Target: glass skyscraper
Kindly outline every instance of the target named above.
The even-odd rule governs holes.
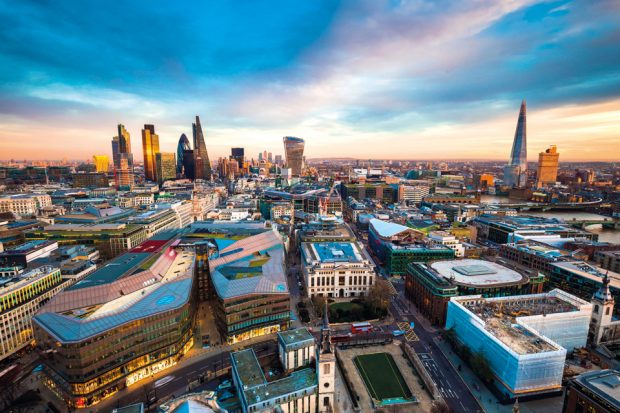
[[[193,125],[194,157],[194,170],[195,178],[198,179],[210,180],[212,171],[204,139],[202,128],[200,122],[199,116],[196,116],[196,121]]]
[[[283,138],[283,140],[286,157],[286,161],[287,167],[291,169],[291,176],[301,176],[303,164],[303,154],[305,143],[303,139],[295,137],[287,136]]]
[[[526,103],[523,99],[521,106],[510,158],[509,163],[504,168],[504,186],[522,188],[527,185],[527,144],[526,121]]]
[[[157,181],[156,164],[156,155],[159,151],[159,138],[155,131],[154,125],[146,124],[142,132],[142,142],[144,162],[144,167],[145,179],[155,182]]]
[[[184,175],[184,167],[183,169],[184,161],[184,155],[186,151],[191,151],[190,143],[188,139],[185,134],[182,134],[178,142],[177,149],[176,172],[179,177],[194,178]],[[193,157],[193,152],[192,155]]]
[[[114,169],[115,183],[117,187],[129,188],[134,184],[133,167],[133,156],[131,152],[131,146],[130,135],[129,133],[122,124],[118,124],[117,129],[118,135],[113,138],[112,143],[113,163]]]

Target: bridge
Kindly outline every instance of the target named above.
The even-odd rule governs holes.
[[[604,228],[609,229],[620,229],[620,218],[605,217],[601,217],[600,219],[595,218],[577,219],[565,220],[564,222],[569,225],[576,228],[584,229],[589,226],[596,225],[600,225]]]
[[[554,210],[583,210],[591,208],[601,204],[603,199],[599,199],[591,201],[583,202],[559,203],[539,203],[533,202],[511,203],[482,203],[482,206],[495,206],[503,208],[508,208],[515,209],[519,211],[542,211],[544,212]]]

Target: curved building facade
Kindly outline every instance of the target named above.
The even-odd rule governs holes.
[[[286,157],[286,161],[287,167],[291,169],[292,176],[301,176],[303,165],[303,153],[305,145],[305,141],[300,138],[289,136],[285,136],[283,140]]]
[[[94,405],[117,392],[174,365],[193,344],[196,287],[194,281],[195,253],[178,246],[178,242],[160,237],[146,242],[114,260],[56,296],[33,318],[34,336],[44,364],[44,383],[72,408],[82,408]]]
[[[177,149],[177,157],[176,172],[178,177],[184,176],[184,158],[186,151],[191,151],[191,149],[189,141],[185,134],[182,134],[178,142]]]

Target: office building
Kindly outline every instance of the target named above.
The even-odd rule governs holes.
[[[351,196],[358,200],[371,199],[388,204],[392,204],[398,200],[399,190],[397,186],[396,187],[385,183],[362,183],[358,184],[354,183],[342,184],[340,188],[342,192],[343,200]]]
[[[534,294],[543,292],[544,278],[541,274],[532,275],[523,274],[505,267],[497,263],[475,259],[466,259],[462,260],[451,260],[428,263],[409,263],[405,277],[405,294],[416,306],[422,314],[434,324],[441,326],[445,325],[448,303],[452,297],[479,294],[484,297],[495,297]]]
[[[62,224],[101,224],[109,222],[116,222],[126,218],[134,214],[136,212],[130,209],[126,210],[115,206],[110,206],[107,201],[102,199],[103,200],[92,200],[95,201],[102,201],[95,204],[88,204],[83,209],[73,213],[61,215],[55,218],[55,223]]]
[[[524,188],[527,183],[527,142],[526,119],[526,103],[524,99],[521,105],[516,129],[512,148],[509,162],[504,168],[504,180],[503,185],[509,187]]]
[[[186,152],[191,151],[190,143],[188,139],[185,134],[182,134],[179,139],[177,146],[176,161],[176,173],[177,177],[183,178],[184,177],[188,179],[193,179],[186,176],[184,172],[184,161]],[[193,151],[191,155],[193,157]],[[191,162],[193,163],[193,158]]]
[[[455,251],[455,257],[459,258],[464,257],[465,252],[465,248],[463,244],[453,235],[446,231],[432,231],[428,233],[428,239],[434,243],[446,246],[451,249]]]
[[[125,159],[127,159],[128,164],[132,169],[133,165],[133,156],[131,150],[131,141],[129,132],[125,128],[123,124],[117,124],[117,135],[113,138],[112,142],[113,164],[115,168],[119,168],[121,158],[123,157],[122,154],[125,154]]]
[[[235,160],[237,162],[239,170],[242,170],[244,167],[245,157],[244,152],[244,148],[231,148],[231,159]]]
[[[37,348],[41,353],[44,366],[42,374],[44,382],[72,408],[90,407],[124,388],[137,385],[141,381],[176,364],[192,346],[195,311],[195,286],[194,279],[195,257],[191,248],[185,249],[169,234],[150,240],[112,261],[54,297],[39,312],[33,319]]]
[[[0,252],[0,267],[17,267],[26,268],[33,261],[37,259],[47,257],[54,251],[58,249],[58,243],[53,241],[43,240],[34,240],[11,248],[7,248],[4,252]]]
[[[20,194],[18,195],[0,195],[0,213],[12,212],[17,215],[27,216],[28,215],[36,215],[40,208],[52,206],[52,201],[50,195],[44,194]]]
[[[393,275],[404,276],[407,270],[408,264],[412,262],[425,262],[446,259],[451,259],[455,257],[455,251],[445,246],[432,243],[425,243],[421,240],[425,237],[423,233],[399,224],[394,223],[372,218],[369,223],[368,247],[384,269],[387,274]]]
[[[582,261],[565,261],[561,262],[556,262],[551,264],[551,270],[548,275],[548,282],[551,287],[555,288],[559,288],[585,300],[590,300],[593,296],[603,285],[604,280],[607,278],[609,282],[609,289],[615,301],[614,311],[615,317],[620,316],[620,274],[594,266]]]
[[[563,413],[620,413],[620,372],[616,370],[605,369],[582,373],[568,382],[564,400]]]
[[[216,324],[221,336],[230,344],[251,338],[288,329],[290,318],[290,299],[286,278],[284,245],[280,235],[273,228],[267,228],[264,222],[239,222],[203,221],[192,224],[190,232],[185,238],[207,241],[214,246],[210,248],[208,263],[210,276],[208,283],[202,286],[209,291],[204,294],[215,298],[214,313]]]
[[[285,370],[285,376],[274,379],[265,375],[253,348],[230,353],[233,380],[241,406],[241,413],[265,413],[269,412],[298,413],[315,413],[317,409],[318,386],[315,342],[314,337],[304,328],[278,333],[278,341],[279,357]]]
[[[127,220],[127,224],[141,226],[146,230],[147,239],[163,231],[167,231],[180,228],[180,223],[177,214],[171,209],[153,209],[130,217]]]
[[[34,338],[31,320],[42,304],[48,301],[60,291],[65,285],[59,269],[54,267],[44,266],[11,276],[0,278],[0,361],[32,343]]]
[[[408,204],[420,204],[424,198],[429,195],[430,187],[426,185],[408,185],[402,184],[398,186],[398,202],[405,202]]]
[[[150,181],[157,182],[157,171],[156,154],[160,152],[159,143],[159,137],[155,132],[154,125],[145,124],[142,130],[142,142],[144,165],[144,169],[145,179]]]
[[[93,155],[93,164],[94,162],[96,172],[107,173],[109,169],[109,160],[108,156],[104,155]]]
[[[477,239],[491,242],[497,244],[513,243],[523,240],[530,240],[542,242],[555,246],[561,246],[566,243],[578,240],[598,240],[597,234],[578,229],[573,228],[566,224],[559,222],[558,220],[532,216],[513,216],[490,214],[485,213],[475,218],[472,222],[477,231]]]
[[[26,240],[50,240],[58,242],[59,245],[71,245],[82,244],[95,247],[104,259],[109,259],[129,250],[138,245],[147,239],[147,231],[142,225],[129,225],[122,223],[107,223],[103,224],[57,224],[45,226],[43,229],[35,228],[25,234]]]
[[[536,187],[539,188],[554,184],[557,180],[558,167],[559,161],[559,155],[556,145],[552,145],[543,152],[539,152],[539,156],[537,172],[537,180]]]
[[[283,138],[284,147],[286,158],[286,164],[287,168],[291,169],[291,174],[293,177],[297,177],[301,176],[303,168],[303,154],[305,143],[303,139],[295,137],[287,136]]]
[[[574,260],[573,256],[570,252],[562,249],[553,247],[544,243],[528,240],[523,240],[516,243],[501,244],[499,248],[499,256],[503,259],[509,260],[531,270],[530,273],[536,272],[540,272],[544,274],[550,274],[552,269],[551,264],[560,261],[570,261]]]
[[[119,154],[119,163],[118,167],[115,167],[114,173],[115,181],[115,185],[117,189],[130,190],[134,185],[135,181],[133,169],[133,164],[131,158],[132,158],[131,154]]]
[[[487,360],[495,378],[494,384],[504,396],[504,401],[550,393],[559,395],[562,390],[562,380],[567,352],[586,345],[589,325],[592,308],[591,304],[559,289],[555,289],[546,293],[513,297],[484,298],[478,295],[451,298],[448,307],[446,328],[454,332],[457,340],[472,351],[482,353]]]
[[[202,128],[200,122],[199,116],[196,116],[196,121],[192,124],[193,134],[193,142],[194,150],[193,154],[194,158],[194,175],[195,179],[211,180],[212,170],[205,142]]]
[[[156,155],[156,171],[157,181],[160,185],[164,182],[168,180],[172,180],[176,178],[176,165],[175,154],[172,152],[157,152]]]
[[[371,259],[365,250],[354,242],[307,242],[301,244],[301,268],[306,288],[306,295],[310,298],[317,296],[331,297],[335,298],[358,297],[367,295],[375,281],[375,268]]]
[[[72,173],[72,187],[77,188],[101,188],[108,187],[109,185],[107,174],[102,172],[82,172],[78,173]]]
[[[594,255],[594,260],[598,266],[604,269],[607,269],[620,274],[620,251],[597,251]],[[612,245],[612,247],[617,247],[616,245]]]
[[[142,193],[128,192],[119,195],[116,201],[116,205],[120,208],[138,208],[144,206],[149,206],[155,203],[154,193]]]

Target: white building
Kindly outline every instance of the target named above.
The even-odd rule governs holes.
[[[355,242],[308,242],[302,244],[301,248],[303,277],[306,287],[306,293],[308,297],[320,296],[341,298],[346,297],[354,297],[367,295],[371,287],[375,282],[376,273],[374,265],[367,253]]]
[[[117,206],[121,208],[136,208],[142,206],[151,206],[154,202],[154,194],[146,192],[144,193],[130,193],[124,194],[119,196],[117,200]]]
[[[453,235],[445,231],[433,231],[428,234],[428,238],[434,242],[434,243],[446,246],[455,251],[455,256],[458,258],[464,257],[465,249],[464,245]]]
[[[518,296],[491,298],[484,298],[480,295],[453,297],[448,304],[446,329],[453,329],[458,340],[472,351],[483,354],[487,360],[496,379],[496,383],[510,399],[530,395],[557,391],[561,391],[565,360],[567,352],[586,345],[592,308],[591,304],[556,288],[548,293]]]
[[[0,197],[0,213],[8,212],[12,212],[19,215],[33,215],[37,213],[40,208],[47,207],[52,205],[51,197],[46,194],[21,194],[17,195],[11,195]]]
[[[398,197],[400,202],[405,201],[409,203],[413,203],[417,204],[421,203],[425,196],[429,195],[430,191],[430,187],[426,185],[408,185],[400,184],[399,186],[399,190]]]

